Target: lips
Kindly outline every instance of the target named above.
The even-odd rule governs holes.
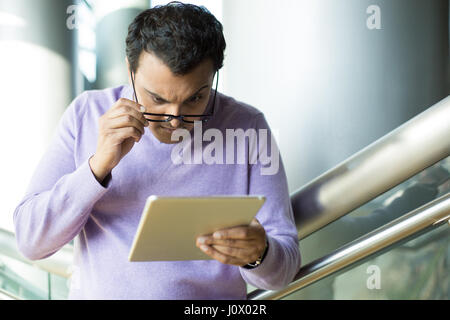
[[[168,131],[172,132],[176,130],[176,129],[180,129],[178,128],[169,128],[161,126],[162,128]]]
[[[190,131],[191,130],[189,126],[182,126],[174,128],[170,127],[166,127],[162,125],[160,125],[160,128],[164,130],[163,131],[167,132],[172,133],[176,130],[182,129]]]

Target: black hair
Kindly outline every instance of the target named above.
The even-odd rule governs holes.
[[[174,74],[182,75],[189,72],[206,59],[211,58],[215,72],[223,66],[224,54],[226,44],[223,34],[223,26],[205,7],[173,1],[165,5],[156,6],[140,13],[129,26],[126,41],[126,53],[131,71],[136,72],[138,65],[138,60],[142,50],[155,54],[159,58],[167,65]]]

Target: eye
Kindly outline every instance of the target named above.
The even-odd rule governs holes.
[[[161,104],[165,101],[164,100],[158,97],[153,96],[153,101],[156,103]]]
[[[201,95],[198,95],[193,97],[188,101],[194,103],[199,101],[203,98],[202,97]]]

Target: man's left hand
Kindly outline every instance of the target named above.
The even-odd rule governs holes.
[[[247,226],[240,226],[216,231],[211,235],[199,236],[196,241],[196,245],[206,254],[218,261],[227,264],[239,266],[243,266],[256,261],[260,258],[264,251],[266,246],[266,234],[264,229],[257,219],[253,219],[251,223]]]

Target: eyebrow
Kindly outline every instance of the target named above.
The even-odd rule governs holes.
[[[166,100],[156,93],[152,92],[149,90],[144,88],[147,92],[157,98],[162,100],[164,103],[168,103],[169,101]],[[190,99],[200,92],[202,90],[205,88],[209,87],[209,85],[204,85],[193,94],[187,99],[185,101],[189,100]]]

